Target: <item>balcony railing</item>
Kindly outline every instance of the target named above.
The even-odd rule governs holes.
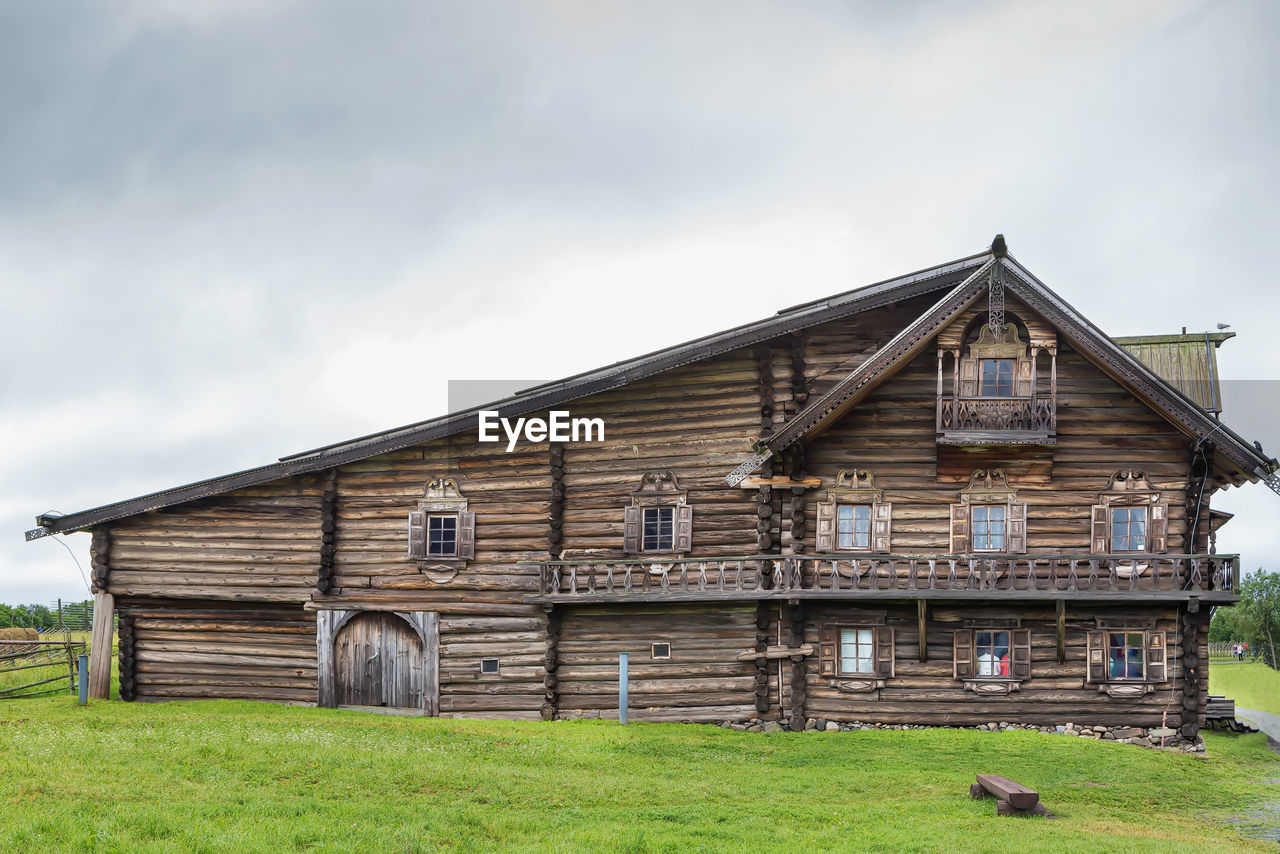
[[[1152,598],[1173,599],[1202,596],[1221,601],[1236,599],[1238,555],[1129,555],[878,555],[859,557],[844,555],[762,555],[709,559],[624,560],[539,562],[541,578],[539,599],[550,602],[696,599],[985,597],[1004,598]]]
[[[1042,396],[1006,399],[939,396],[937,411],[937,431],[940,437],[946,438],[946,434],[1022,433],[1041,438],[1052,438],[1056,432],[1056,407],[1053,398]]]

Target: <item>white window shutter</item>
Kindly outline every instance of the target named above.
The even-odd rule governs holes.
[[[685,504],[677,507],[676,514],[675,551],[681,554],[691,552],[692,526],[692,506]]]
[[[891,527],[892,503],[880,503],[873,506],[873,512],[874,516],[872,526],[872,551],[881,554],[891,553]]]
[[[835,551],[835,501],[824,501],[817,504],[816,535],[816,551],[820,554],[828,554]]]

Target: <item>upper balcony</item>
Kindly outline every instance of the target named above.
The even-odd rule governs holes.
[[[782,599],[977,599],[994,600],[1065,599],[1094,600],[1186,600],[1195,598],[1214,603],[1231,603],[1238,599],[1237,573],[1238,555],[1137,554],[1104,555],[1003,555],[981,554],[945,555],[761,555],[708,559],[687,558],[624,560],[531,562],[540,566],[540,589],[533,599],[541,603],[642,602]]]
[[[1057,391],[1056,341],[1037,328],[1028,345],[1023,339],[1018,322],[1009,322],[996,332],[989,323],[962,335],[955,332],[940,337],[937,358],[937,396],[936,427],[938,444],[1054,444],[1056,433]],[[1047,362],[1047,380],[1042,374],[1041,362]]]

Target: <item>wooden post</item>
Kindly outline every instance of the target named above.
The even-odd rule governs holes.
[[[928,661],[927,649],[926,628],[927,617],[926,602],[923,598],[917,599],[918,623],[918,645],[919,649],[918,656],[919,661],[923,663]]]
[[[1066,660],[1065,617],[1065,600],[1059,599],[1056,604],[1057,632],[1057,664],[1065,664]]]
[[[629,657],[628,653],[619,653],[619,721],[622,725],[627,723],[628,701]]]
[[[114,632],[114,596],[107,592],[97,592],[95,596],[90,655],[89,680],[89,697],[97,699],[107,699],[110,691],[111,661],[113,656],[112,643]]]
[[[88,674],[89,668],[87,655],[78,655],[78,701],[80,705],[86,705],[88,701]]]

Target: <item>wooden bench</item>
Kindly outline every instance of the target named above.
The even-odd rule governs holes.
[[[997,797],[997,815],[1033,815],[1050,816],[1049,812],[1039,801],[1039,796],[1037,792],[1002,776],[989,774],[977,774],[976,778],[977,782],[970,787],[970,796],[976,799],[991,797]]]

